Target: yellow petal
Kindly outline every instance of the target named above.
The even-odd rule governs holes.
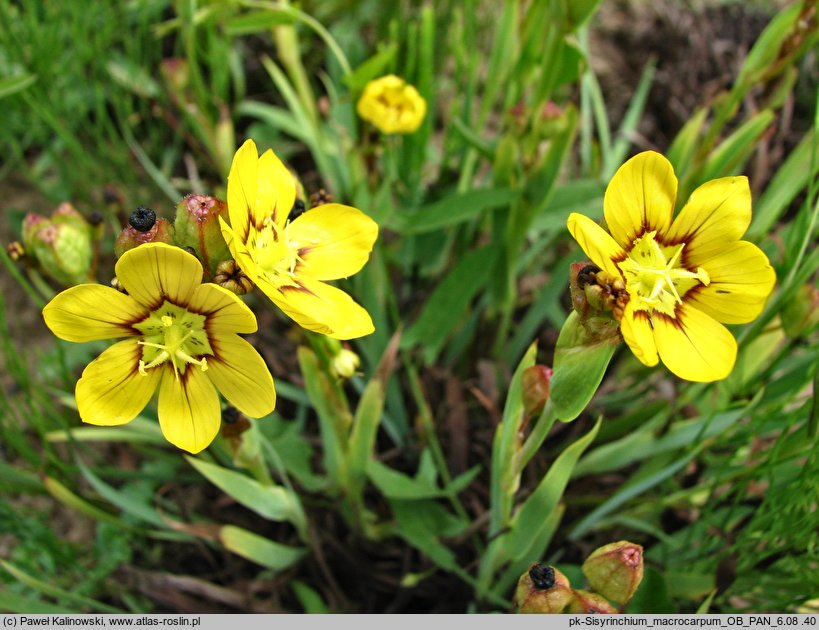
[[[677,319],[662,315],[654,314],[652,318],[655,339],[660,357],[665,365],[677,376],[690,381],[707,382],[723,379],[729,375],[735,363],[737,348],[736,340],[725,327],[708,315],[689,305],[683,304],[677,308]]]
[[[604,196],[604,214],[607,226],[616,242],[624,248],[629,249],[636,238],[647,232],[656,230],[659,235],[664,234],[671,222],[677,191],[677,181],[670,163],[665,157],[655,152],[649,151],[638,154],[623,164],[611,179]]]
[[[265,416],[272,412],[275,406],[276,396],[273,379],[264,361],[257,351],[246,341],[236,335],[222,335],[214,338],[211,345],[216,356],[208,357],[208,368],[205,373],[223,396],[234,406],[246,416],[256,418]]]
[[[241,242],[247,242],[248,229],[254,215],[257,195],[258,150],[253,140],[248,139],[235,154],[232,163],[228,178],[227,192],[228,200],[228,210],[231,226]]]
[[[573,213],[568,217],[567,226],[570,232],[586,254],[598,267],[617,277],[622,275],[620,270],[615,261],[625,260],[626,253],[608,233],[590,218],[577,213]]]
[[[326,204],[306,212],[292,222],[289,228],[289,239],[299,246],[299,255],[303,260],[302,267],[305,273],[318,280],[332,280],[347,277],[359,271],[367,261],[378,234],[378,226],[372,219],[356,208],[337,204]]]
[[[74,390],[80,417],[84,422],[96,425],[110,426],[123,424],[129,422],[141,412],[150,400],[158,385],[161,371],[156,369],[148,370],[144,376],[138,372],[138,363],[142,355],[142,349],[136,339],[122,341],[115,344],[106,350],[86,367]]]
[[[257,218],[256,225],[261,226],[259,219],[271,218],[282,227],[295,202],[295,178],[272,150],[267,150],[259,160],[258,169],[256,214]]]
[[[190,364],[178,381],[171,369],[163,370],[158,403],[158,418],[163,435],[171,443],[179,448],[195,454],[207,447],[217,435],[221,422],[221,409],[217,392],[205,372]]]
[[[158,308],[166,298],[177,305],[182,306],[187,304],[193,292],[201,282],[203,271],[201,264],[194,256],[179,248],[162,243],[146,243],[126,252],[118,261],[115,268],[117,278],[132,298],[150,310]]]
[[[251,333],[256,331],[258,327],[255,315],[234,293],[220,286],[208,283],[200,285],[194,292],[189,303],[190,309],[206,316],[206,326],[209,334],[214,335],[234,333]]]
[[[746,241],[738,241],[726,247],[724,251],[703,262],[702,266],[710,276],[710,284],[706,286],[698,285],[685,294],[685,301],[720,322],[730,324],[737,324],[750,322],[760,314],[775,284],[776,276],[765,254],[756,246]]]
[[[658,353],[648,313],[643,310],[635,311],[633,303],[629,302],[624,310],[620,328],[623,337],[635,356],[644,364],[650,367],[658,363]]]
[[[257,273],[256,264],[247,247],[239,238],[232,228],[220,217],[220,225],[223,237],[232,256],[240,268],[248,277],[252,282],[256,283]],[[251,227],[250,232],[256,229]]]
[[[46,324],[57,337],[70,341],[79,342],[123,337],[139,334],[130,326],[148,316],[148,311],[129,296],[123,294],[110,287],[96,284],[84,284],[72,287],[55,296],[43,309],[43,316]]]
[[[283,287],[281,291],[277,288],[260,276],[258,286],[278,307],[305,329],[320,333],[342,340],[356,338],[370,334],[375,330],[369,314],[346,293],[337,288],[316,280],[301,278],[301,288],[291,287]]]
[[[707,182],[695,190],[688,201],[675,220],[664,240],[668,244],[686,243],[683,253],[683,264],[690,269],[702,266],[704,261],[720,253],[731,243],[739,240],[748,228],[751,220],[751,195],[747,178],[742,176],[721,178]]]

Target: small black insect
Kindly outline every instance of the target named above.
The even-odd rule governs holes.
[[[555,571],[551,566],[539,563],[532,566],[529,571],[529,576],[535,588],[539,590],[546,590],[552,588],[555,583]]]
[[[300,199],[296,199],[292,209],[288,217],[291,222],[303,214],[306,210],[304,202]]]
[[[139,205],[129,217],[129,224],[138,231],[143,233],[149,231],[154,225],[156,221],[156,214],[152,209]]]

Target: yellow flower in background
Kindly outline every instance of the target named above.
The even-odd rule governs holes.
[[[357,112],[361,118],[370,122],[384,134],[408,134],[414,132],[421,124],[426,113],[426,101],[421,97],[416,88],[395,75],[389,75],[372,81],[367,84],[357,104]]]
[[[228,209],[230,225],[222,220],[222,231],[232,255],[243,272],[282,310],[304,328],[339,339],[351,339],[373,333],[374,327],[369,314],[346,293],[324,282],[347,277],[359,271],[367,261],[378,234],[378,225],[358,209],[334,203],[318,206],[289,221],[289,214],[294,205],[296,180],[271,149],[259,157],[255,142],[247,140],[234,157],[228,180]]]
[[[751,194],[746,177],[728,177],[710,181],[696,189],[672,223],[678,183],[669,160],[654,152],[644,152],[627,161],[613,176],[604,196],[604,215],[611,235],[586,216],[574,213],[568,218],[568,229],[593,262],[612,277],[623,279],[629,297],[619,326],[624,339],[639,360],[651,367],[660,359],[675,374],[685,380],[707,382],[725,378],[732,371],[738,347],[732,334],[722,324],[748,323],[758,316],[774,286],[776,276],[765,254],[752,243],[740,240],[751,221]]]
[[[44,321],[56,336],[74,343],[124,337],[87,366],[76,386],[75,394],[80,417],[86,423],[108,426],[126,424],[139,414],[159,387],[158,416],[162,433],[169,442],[194,454],[211,444],[221,425],[221,408],[217,390],[242,413],[251,417],[265,416],[274,410],[276,396],[272,377],[259,353],[236,333],[251,333],[257,330],[256,317],[236,295],[214,284],[201,284],[203,270],[199,260],[181,249],[161,243],[148,243],[125,252],[116,264],[116,276],[128,295],[99,284],[80,284],[57,295],[43,310]]]

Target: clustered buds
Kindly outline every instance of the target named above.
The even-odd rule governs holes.
[[[27,214],[23,223],[23,245],[21,250],[34,259],[45,273],[64,284],[76,284],[87,281],[91,273],[93,261],[93,243],[91,227],[79,212],[69,203],[61,203],[48,218],[32,213]]]
[[[520,613],[616,614],[620,611],[611,602],[622,608],[629,602],[639,586],[643,576],[643,551],[641,546],[627,541],[619,541],[596,549],[584,562],[582,570],[590,589],[573,589],[567,577],[556,568],[540,563],[533,564],[520,578],[515,593],[515,602]]]

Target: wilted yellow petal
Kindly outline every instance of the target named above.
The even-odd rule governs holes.
[[[147,243],[125,252],[116,265],[116,276],[132,298],[150,310],[158,308],[166,298],[175,304],[182,306],[186,304],[195,289],[201,283],[203,271],[201,263],[192,255],[179,248],[162,243]]]
[[[211,337],[234,333],[251,333],[256,331],[258,327],[255,315],[234,293],[215,284],[201,284],[195,291],[188,304],[189,308],[193,311],[206,315],[208,332]]]
[[[718,321],[729,324],[747,323],[756,318],[762,310],[775,284],[776,276],[765,254],[756,246],[746,241],[738,241],[726,247],[724,251],[701,263],[710,278],[710,284],[706,286],[698,286],[685,295],[685,301]]]
[[[138,372],[138,364],[142,354],[142,349],[136,339],[122,341],[111,346],[87,366],[76,386],[75,395],[80,416],[83,421],[90,424],[107,426],[120,425],[131,421],[149,402],[159,382],[160,370],[149,370],[144,376]]]
[[[254,418],[265,416],[274,410],[276,399],[276,394],[273,379],[264,361],[257,351],[246,341],[235,335],[229,335],[215,338],[213,345],[215,356],[208,358],[208,368],[206,374],[222,395],[241,412],[247,416]]]
[[[665,157],[655,152],[648,151],[639,154],[626,162],[619,168],[609,183],[604,196],[604,214],[607,225],[615,241],[623,248],[630,248],[635,238],[646,232],[655,231],[661,236],[665,233],[671,222],[677,191],[677,181],[670,163]]]
[[[725,327],[708,315],[689,305],[683,304],[677,308],[677,319],[655,313],[652,319],[654,336],[660,357],[665,365],[677,376],[690,381],[709,382],[726,378],[733,368],[736,359],[737,347],[735,339]]]
[[[258,151],[253,140],[247,139],[234,156],[228,178],[227,192],[228,200],[228,210],[231,226],[241,242],[246,242],[250,223],[254,216],[257,192]]]
[[[367,261],[378,234],[378,226],[372,219],[356,208],[338,204],[326,204],[313,209],[305,213],[292,222],[289,228],[290,241],[298,244],[303,273],[319,280],[331,280],[348,277],[359,271]]]
[[[650,315],[644,310],[635,311],[633,302],[628,303],[622,316],[620,329],[624,339],[636,357],[644,364],[650,367],[658,364],[658,352],[650,322]]]
[[[578,213],[573,213],[568,217],[567,226],[570,232],[588,257],[599,267],[615,277],[622,275],[615,261],[620,261],[626,258],[626,252],[606,231],[591,219]]]
[[[146,309],[130,297],[121,293],[110,287],[94,284],[84,284],[72,287],[60,293],[49,302],[43,310],[43,316],[46,324],[57,337],[70,341],[77,342],[117,338],[138,334],[130,325],[145,318],[149,314]]]
[[[256,214],[256,225],[260,226],[262,221],[266,218],[272,218],[276,223],[283,225],[295,202],[295,178],[272,150],[267,150],[259,159],[258,168]]]
[[[751,220],[751,194],[747,178],[742,176],[721,178],[707,182],[694,191],[685,206],[675,220],[664,240],[668,244],[685,243],[683,258],[684,264],[689,268],[703,267],[703,262],[723,251],[730,244],[740,239],[747,229]]]
[[[258,286],[278,307],[305,329],[343,340],[355,338],[370,334],[375,330],[368,312],[355,302],[349,295],[337,288],[316,280],[301,278],[301,287],[284,287],[280,290],[264,279],[260,277]]]
[[[158,416],[161,430],[167,440],[179,448],[194,454],[199,452],[208,446],[216,436],[221,424],[221,410],[218,395],[206,372],[190,364],[177,381],[172,369],[163,370],[158,403]]]

